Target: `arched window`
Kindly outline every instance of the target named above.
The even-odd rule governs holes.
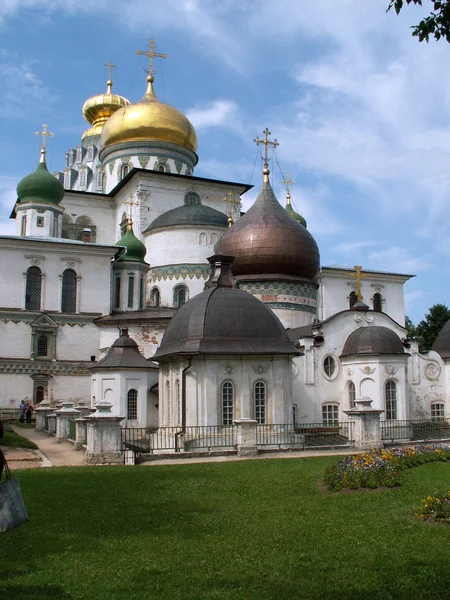
[[[44,386],[39,385],[41,386],[37,386],[35,390],[35,395],[34,402],[37,403],[41,403],[44,399],[44,397],[45,391]]]
[[[66,313],[76,313],[77,280],[76,272],[72,269],[67,269],[63,272],[62,279],[61,309],[61,312]]]
[[[33,266],[28,268],[26,278],[25,306],[25,310],[40,310],[41,306],[41,293],[42,273],[39,267]]]
[[[349,381],[348,386],[348,391],[349,405],[351,409],[355,407],[356,394],[356,390],[355,385],[352,381]]]
[[[351,308],[355,305],[357,301],[357,297],[356,292],[352,291],[349,296],[349,307]]]
[[[126,233],[127,229],[128,219],[126,212],[123,212],[121,219],[120,225],[120,229],[121,237],[123,237]]]
[[[386,384],[385,389],[385,402],[386,406],[385,410],[386,420],[395,420],[398,418],[397,405],[397,396],[396,383],[390,379]]]
[[[188,205],[199,205],[201,204],[200,197],[197,193],[193,192],[188,192],[185,197],[185,204]]]
[[[382,297],[380,293],[375,293],[373,297],[373,310],[378,312],[382,312]]]
[[[227,381],[222,384],[221,393],[221,405],[222,421],[222,425],[232,425],[234,417],[234,387],[233,382]]]
[[[180,285],[175,287],[174,292],[174,305],[175,307],[179,307],[183,305],[187,302],[188,298],[188,289],[185,285]]]
[[[333,357],[331,356],[326,356],[324,360],[323,366],[324,370],[325,373],[328,378],[332,378],[335,373],[336,369],[336,363]]]
[[[445,419],[445,407],[443,403],[432,403],[431,406],[431,417],[432,421],[440,421]]]
[[[138,393],[136,389],[129,389],[127,396],[127,420],[137,420],[137,403]]]
[[[165,172],[165,168],[164,165],[159,165],[158,170],[160,172]]]
[[[266,424],[266,384],[261,381],[257,381],[254,386],[254,410],[255,420],[260,424]]]
[[[166,380],[166,399],[165,397],[166,403],[166,425],[170,425],[171,423],[171,407],[170,386],[170,382]]]
[[[21,236],[26,236],[27,220],[27,216],[25,215],[22,216],[21,225]]]
[[[202,233],[199,234],[199,244],[202,245],[206,245],[207,243],[207,241],[206,234],[202,232]]]
[[[145,302],[145,281],[144,277],[141,277],[139,281],[139,308],[142,310],[144,308]]]
[[[160,305],[160,293],[159,288],[155,287],[151,289],[150,296],[150,300],[151,306],[155,307],[159,307]]]
[[[79,183],[81,189],[82,189],[86,187],[87,177],[86,169],[82,169],[81,168],[79,178],[80,176]]]
[[[322,413],[323,425],[329,426],[333,426],[338,425],[339,421],[339,407],[334,404],[326,404],[322,406]]]
[[[215,245],[217,243],[218,239],[218,237],[216,233],[211,233],[210,238],[210,243],[211,245]]]
[[[180,381],[177,379],[175,382],[175,392],[176,412],[177,418],[176,425],[181,426],[182,417],[181,414],[181,406],[180,385]]]
[[[97,189],[98,191],[102,191],[103,190],[104,178],[104,171],[100,170],[97,173]]]
[[[130,165],[124,164],[121,169],[121,179],[122,179],[127,175],[128,175],[130,169],[129,166]]]
[[[42,334],[38,337],[37,344],[37,356],[40,357],[47,357],[48,353],[48,339],[46,335]]]

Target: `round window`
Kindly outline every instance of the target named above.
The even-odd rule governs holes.
[[[336,371],[336,363],[335,359],[331,356],[327,356],[324,360],[323,367],[324,367],[324,371],[326,375],[328,378],[332,378]]]

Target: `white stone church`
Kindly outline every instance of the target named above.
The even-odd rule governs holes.
[[[267,130],[261,143],[266,155],[261,191],[253,206],[241,215],[239,201],[251,187],[241,183],[195,177],[194,170],[198,161],[196,132],[188,119],[175,108],[158,101],[150,73],[143,97],[134,103],[112,92],[112,82],[108,80],[106,92],[87,99],[82,112],[89,124],[78,145],[67,152],[62,172],[49,174],[45,159],[46,130],[38,169],[19,182],[12,216],[16,221],[16,236],[0,236],[0,380],[0,407],[18,407],[21,400],[56,405],[66,400],[84,401],[93,406],[102,399],[113,403],[113,413],[126,417],[124,423],[145,427],[231,424],[234,419],[251,418],[260,423],[333,423],[347,420],[347,412],[360,397],[369,397],[387,420],[449,416],[450,366],[450,325],[445,327],[432,352],[420,355],[416,341],[406,339],[403,285],[412,275],[320,265],[319,249],[302,216],[293,211],[289,198],[283,208],[272,191],[266,151],[271,145]]]

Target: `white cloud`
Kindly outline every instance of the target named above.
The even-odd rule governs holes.
[[[430,266],[426,257],[420,256],[411,256],[411,252],[404,248],[396,246],[392,246],[383,250],[369,254],[368,259],[371,264],[371,268],[375,267],[381,270],[386,270],[408,274],[415,274],[416,272],[425,270]]]
[[[236,103],[228,100],[216,100],[203,107],[196,106],[187,112],[187,116],[193,124],[195,128],[199,129],[222,126],[232,129],[236,128],[237,114],[237,107]]]
[[[352,254],[356,251],[361,249],[379,244],[379,242],[365,241],[358,242],[342,242],[332,247],[331,246],[331,251],[336,253],[345,254],[351,253]]]

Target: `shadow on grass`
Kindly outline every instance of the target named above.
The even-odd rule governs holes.
[[[60,586],[52,585],[46,585],[40,586],[29,584],[31,585],[6,585],[0,584],[0,597],[9,600],[47,600],[55,598],[66,600],[70,599],[72,596],[66,593]]]

